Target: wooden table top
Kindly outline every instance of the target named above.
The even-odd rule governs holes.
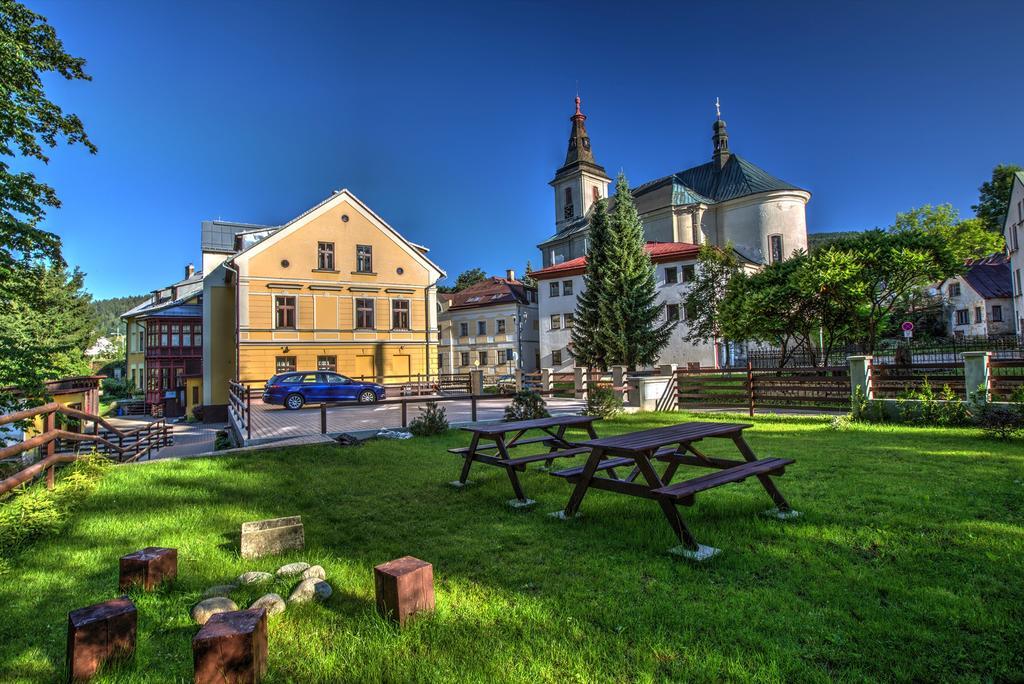
[[[589,424],[599,419],[595,416],[565,415],[567,416],[555,416],[544,418],[518,421],[477,423],[463,426],[459,429],[483,435],[491,435],[524,430]]]
[[[575,442],[580,446],[597,447],[607,450],[623,452],[641,452],[676,443],[694,441],[707,437],[732,435],[752,426],[747,424],[700,422],[688,422],[676,425],[650,429],[592,440],[580,441]]]

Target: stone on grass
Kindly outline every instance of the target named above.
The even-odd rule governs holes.
[[[304,530],[300,516],[248,522],[242,524],[241,533],[241,556],[246,559],[279,554],[289,550],[300,550],[304,548]]]
[[[259,584],[271,581],[274,579],[274,575],[268,572],[256,571],[249,571],[240,575],[237,579],[238,584],[247,585]]]
[[[237,584],[231,584],[215,585],[208,588],[203,594],[203,598],[222,597],[228,597],[230,593],[237,589]]]
[[[257,599],[250,605],[249,610],[252,610],[261,608],[265,609],[268,616],[278,614],[284,612],[286,608],[285,602],[281,596],[275,593],[269,593]]]
[[[303,579],[326,579],[326,574],[324,568],[319,565],[314,565],[303,571],[302,576]]]
[[[294,589],[288,599],[288,603],[304,603],[312,600],[323,601],[332,595],[333,591],[330,585],[325,581],[319,579],[312,578],[302,580]]]
[[[224,597],[213,597],[204,600],[196,604],[191,611],[191,617],[197,624],[204,625],[213,615],[226,612],[237,611],[238,607],[231,599]]]
[[[286,577],[298,575],[310,568],[310,564],[303,562],[295,562],[284,565],[277,569],[276,573],[278,577]]]

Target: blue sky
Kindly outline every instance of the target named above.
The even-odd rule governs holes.
[[[807,215],[810,232],[867,228],[891,223],[897,210],[949,201],[968,216],[979,186],[998,162],[1024,163],[1020,42],[1024,32],[1024,2],[762,3],[516,3],[108,2],[39,1],[28,5],[51,19],[70,52],[87,58],[92,83],[49,82],[51,97],[82,118],[100,153],[92,157],[79,148],[58,149],[40,175],[55,187],[65,206],[49,215],[48,227],[63,236],[66,258],[87,272],[87,287],[97,298],[145,292],[178,278],[186,262],[199,262],[199,222],[212,217],[258,223],[284,222],[343,186],[347,187],[411,240],[430,246],[432,256],[452,277],[475,265],[495,274],[541,260],[535,244],[553,232],[553,195],[547,183],[563,160],[577,81],[596,157],[612,175],[622,169],[635,185],[709,160],[714,99],[720,96],[732,149],[775,175],[813,191]]]

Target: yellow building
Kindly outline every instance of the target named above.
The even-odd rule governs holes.
[[[437,374],[436,282],[445,273],[426,256],[427,248],[411,243],[347,190],[340,191],[281,227],[209,221],[203,224],[204,319],[203,402],[207,407],[227,404],[227,380],[234,378],[253,386],[261,386],[271,375],[291,370],[329,370],[383,382],[400,382],[421,374]]]

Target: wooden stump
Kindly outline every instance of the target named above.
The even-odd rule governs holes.
[[[381,615],[404,626],[409,618],[417,612],[433,612],[435,605],[432,564],[410,556],[406,556],[374,567],[377,610]]]
[[[177,550],[172,548],[148,547],[139,551],[120,557],[119,591],[126,591],[133,585],[140,585],[146,591],[150,591],[163,582],[173,580],[177,574]]]
[[[68,681],[77,682],[88,680],[107,662],[130,658],[135,652],[137,628],[137,611],[132,601],[127,596],[71,611],[68,616],[67,657]]]
[[[268,649],[266,612],[262,607],[258,609],[235,611],[216,614],[210,618],[192,640],[195,684],[255,684],[260,682],[266,670]]]

